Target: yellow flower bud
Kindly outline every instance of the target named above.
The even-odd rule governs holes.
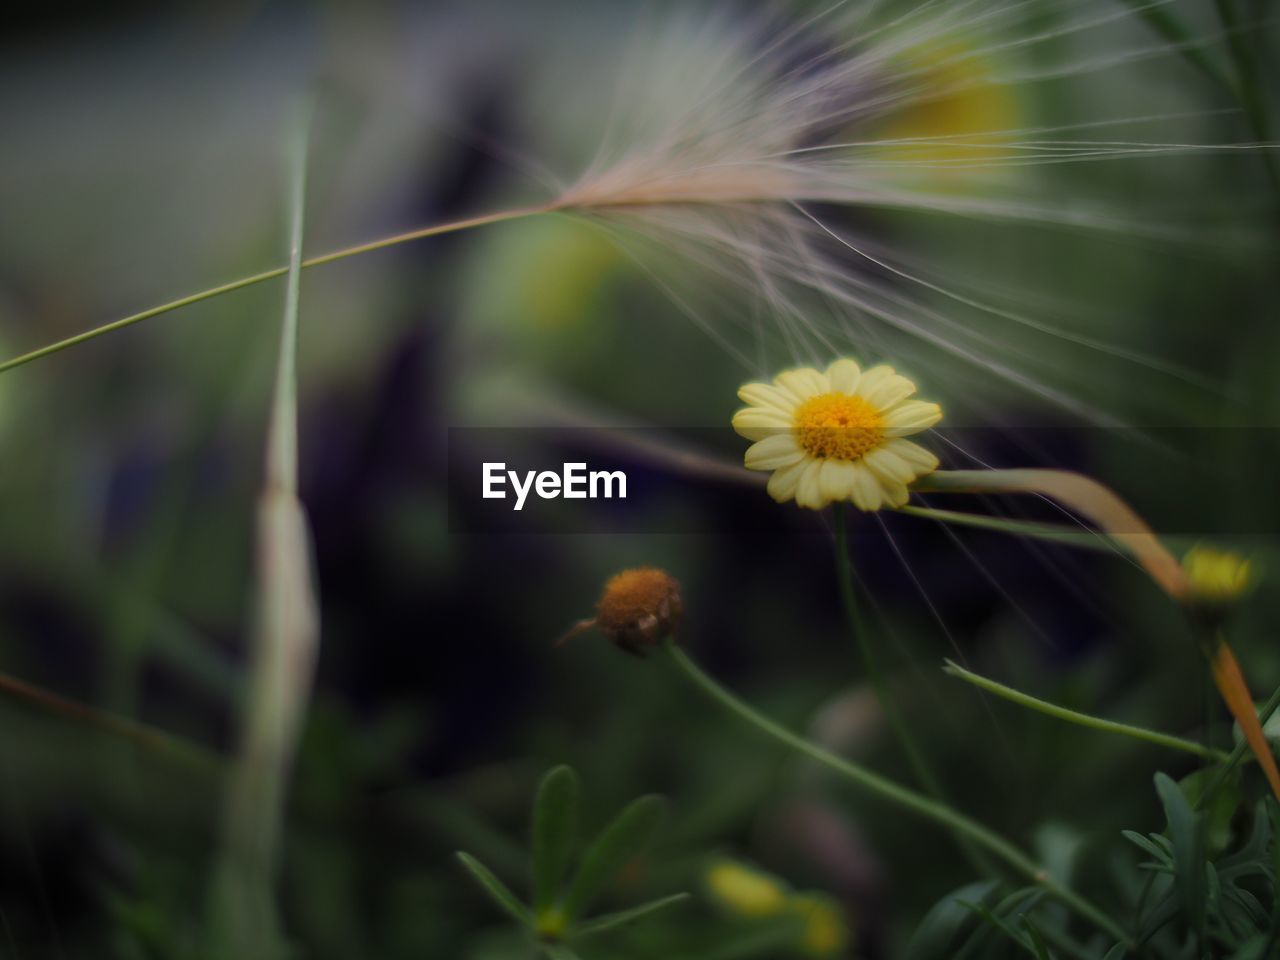
[[[732,912],[749,917],[766,917],[781,913],[788,906],[788,892],[780,881],[766,873],[732,860],[723,860],[714,864],[706,873],[706,884],[713,897]]]
[[[1248,590],[1252,584],[1251,561],[1237,553],[1206,546],[1195,546],[1184,556],[1183,567],[1188,583],[1188,598],[1193,604],[1213,608],[1226,607],[1239,600]]]

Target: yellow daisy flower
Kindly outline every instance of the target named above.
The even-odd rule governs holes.
[[[733,415],[733,429],[752,443],[743,460],[748,469],[772,472],[767,491],[778,503],[793,499],[803,508],[822,509],[832,502],[850,501],[863,512],[905,505],[909,496],[907,484],[939,467],[935,455],[904,438],[927,429],[941,420],[942,410],[936,403],[907,399],[917,391],[915,385],[885,364],[864,371],[851,359],[839,358],[823,372],[809,367],[780,372],[771,383],[748,383],[737,394],[748,406]]]

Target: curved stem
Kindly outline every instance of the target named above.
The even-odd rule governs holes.
[[[1209,803],[1250,750],[1249,742],[1243,738],[1236,745],[1213,780],[1193,805],[1193,809],[1202,809]],[[1258,712],[1259,722],[1264,726],[1280,705],[1280,688],[1276,688]]]
[[[133,743],[156,754],[175,759],[203,773],[217,774],[221,772],[223,760],[215,754],[203,748],[145,724],[82,704],[4,673],[0,673],[0,694],[19,700],[36,708]]]
[[[1093,924],[1130,948],[1134,942],[1118,923],[1089,901],[1053,879],[1029,857],[1009,841],[985,826],[945,804],[929,798],[859,765],[836,755],[809,741],[760,713],[722,686],[673,643],[668,640],[665,650],[681,674],[708,697],[761,733],[822,764],[854,784],[902,809],[913,813],[973,842]]]
[[[949,660],[943,671],[1009,701],[1061,720],[1104,732],[1119,734],[1168,748],[1183,751],[1213,761],[1224,762],[1229,759],[1227,753],[1187,739],[1137,726],[1096,717],[1051,703],[1029,695],[991,679],[972,672]]]
[[[0,363],[0,373],[151,318],[228,293],[284,276],[288,273],[288,266],[280,266],[170,301],[69,337]],[[549,206],[515,209],[418,229],[301,260],[300,266],[305,269],[421,239],[551,211]]]

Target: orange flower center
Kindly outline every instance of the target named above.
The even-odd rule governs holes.
[[[796,433],[800,445],[814,457],[837,460],[857,460],[882,443],[884,422],[880,412],[862,397],[836,392],[832,392],[813,397],[800,405],[795,412]]]

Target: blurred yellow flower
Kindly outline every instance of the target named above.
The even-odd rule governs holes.
[[[848,934],[841,911],[829,898],[814,894],[801,894],[791,898],[791,908],[804,919],[804,930],[800,946],[808,954],[819,957],[839,956],[847,946]]]
[[[734,912],[747,917],[765,917],[781,913],[787,906],[788,893],[782,883],[768,874],[732,860],[722,860],[711,866],[706,875],[706,884],[712,896],[724,906]]]
[[[732,425],[739,434],[755,443],[746,451],[745,464],[748,469],[774,472],[768,483],[769,494],[779,503],[794,499],[801,508],[821,509],[834,501],[850,501],[864,512],[905,505],[909,496],[907,484],[937,469],[938,460],[932,453],[903,438],[927,429],[939,421],[943,413],[938,404],[908,399],[917,390],[914,384],[884,364],[864,371],[852,359],[838,359],[823,372],[808,367],[778,373],[771,383],[748,383],[737,394],[748,406],[734,414]]]
[[[996,80],[989,62],[956,42],[912,50],[902,58],[901,70],[908,92],[902,95],[901,104],[877,133],[888,143],[882,156],[928,164],[964,166],[1007,154],[1005,144],[1012,130],[1020,126],[1018,102],[1011,87]]]
[[[1183,567],[1188,583],[1188,597],[1192,602],[1211,605],[1227,605],[1237,600],[1247,592],[1252,582],[1251,561],[1236,553],[1206,546],[1195,546],[1183,557]]]

